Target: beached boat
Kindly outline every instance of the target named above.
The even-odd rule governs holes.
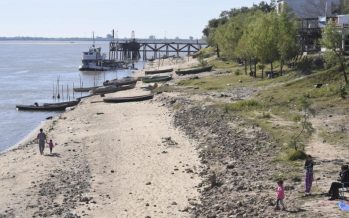
[[[73,89],[75,93],[76,92],[88,92],[94,89],[101,87],[102,86],[95,86],[93,87],[78,87]]]
[[[149,94],[147,95],[134,96],[126,97],[122,97],[108,98],[104,98],[103,101],[107,103],[117,103],[132,102],[148,100],[153,98],[153,94]]]
[[[53,103],[44,103],[43,106],[55,106],[64,105],[68,107],[71,107],[77,105],[80,101],[82,99],[76,99],[78,100],[70,101],[63,102]]]
[[[169,69],[155,70],[145,71],[145,75],[151,75],[155,74],[168,73],[173,71],[173,68]]]
[[[63,111],[68,107],[70,107],[66,104],[46,105],[37,105],[33,104],[35,105],[16,105],[16,107],[18,110],[35,111]]]
[[[150,83],[161,82],[168,81],[172,79],[172,78],[171,74],[170,76],[166,75],[168,76],[158,76],[144,77],[142,78],[142,82],[146,83]]]
[[[117,86],[126,85],[135,84],[137,83],[137,79],[136,79],[132,77],[124,77],[126,78],[119,79],[107,80],[104,82],[103,83],[104,86],[116,85]]]
[[[186,69],[180,70],[182,69],[177,70],[176,73],[178,75],[196,74],[199,73],[204,72],[208,72],[212,70],[213,66],[209,66],[205,67],[201,67]]]
[[[133,89],[135,86],[135,84],[131,84],[129,85],[125,85],[119,86],[113,85],[100,87],[92,90],[92,94],[104,94],[111,93],[124,90]]]

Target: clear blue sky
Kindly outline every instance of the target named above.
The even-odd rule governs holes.
[[[261,0],[147,0],[37,0],[0,0],[0,36],[32,36],[55,37],[90,37],[93,30],[99,36],[104,36],[113,29],[118,30],[119,37],[129,37],[133,29],[137,37],[147,37],[150,35],[156,35],[158,39],[164,37],[171,38],[176,37],[187,38],[191,36],[199,39],[202,35],[202,30],[207,23],[209,19],[218,17],[221,11],[244,6],[250,6],[254,3],[258,4]]]

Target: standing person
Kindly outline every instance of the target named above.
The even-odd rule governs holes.
[[[329,200],[335,200],[339,198],[339,188],[346,187],[348,187],[349,185],[349,169],[348,165],[344,165],[341,167],[341,171],[339,175],[340,176],[339,181],[340,182],[332,182],[330,189],[328,193],[331,197],[330,196]]]
[[[45,133],[44,133],[42,128],[41,127],[40,132],[37,136],[37,139],[39,143],[39,150],[41,155],[43,155],[43,152],[45,147],[46,137]]]
[[[49,145],[50,153],[51,155],[52,153],[52,152],[54,145],[52,139],[51,139],[48,144]]]
[[[305,171],[305,196],[306,196],[310,195],[313,179],[313,169],[314,163],[311,155],[307,155],[304,167]]]
[[[286,206],[285,208],[284,203],[283,201],[285,197],[283,182],[283,180],[279,180],[277,183],[276,196],[277,198],[275,210],[280,210],[280,205],[282,206],[282,210],[286,210]]]

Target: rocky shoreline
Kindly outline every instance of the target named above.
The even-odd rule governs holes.
[[[282,170],[281,166],[275,163],[274,158],[281,149],[272,140],[268,134],[264,132],[261,128],[231,113],[227,113],[221,108],[217,106],[204,105],[202,102],[195,102],[183,97],[165,97],[163,100],[165,105],[172,109],[174,113],[174,125],[180,128],[190,137],[200,142],[198,148],[201,160],[204,168],[199,175],[204,179],[198,188],[201,196],[199,202],[188,201],[192,205],[186,209],[195,217],[207,217],[211,218],[226,217],[273,217],[281,215],[287,217],[298,217],[304,215],[294,200],[294,194],[288,193],[287,203],[289,208],[288,212],[281,212],[279,213],[274,211],[275,201],[275,174]],[[293,190],[295,183],[292,182],[285,186],[288,191]]]

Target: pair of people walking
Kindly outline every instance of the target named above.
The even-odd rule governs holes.
[[[50,154],[52,154],[53,146],[54,148],[53,142],[51,139],[48,143],[47,140],[47,138],[45,132],[44,134],[43,129],[40,129],[40,133],[37,135],[37,139],[39,144],[39,150],[41,155],[45,154],[44,153],[45,144],[47,143],[49,147],[50,151]]]

